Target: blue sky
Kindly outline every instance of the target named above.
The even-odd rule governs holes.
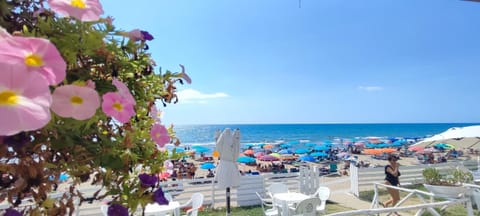
[[[338,122],[357,123],[438,122],[480,122],[480,102],[478,93],[480,88],[480,3],[450,0],[404,0],[400,1],[382,0],[358,1],[336,0],[301,0],[301,8],[298,0],[204,0],[200,1],[178,0],[138,0],[125,3],[117,1],[102,1],[105,13],[115,18],[114,24],[119,28],[127,31],[137,28],[149,31],[155,38],[149,44],[154,60],[165,70],[180,71],[178,64],[183,64],[193,81],[191,85],[179,86],[180,103],[166,107],[163,122],[167,124],[262,123],[333,123]]]

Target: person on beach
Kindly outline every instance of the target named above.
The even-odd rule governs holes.
[[[399,176],[401,175],[399,171],[399,163],[397,162],[398,158],[397,156],[393,155],[389,155],[388,158],[389,164],[385,166],[385,184],[388,185],[396,186],[400,186]],[[380,203],[383,207],[387,207],[391,204],[393,206],[397,205],[396,204],[400,199],[399,190],[391,188],[387,188],[388,191],[391,197],[392,198],[384,203]],[[394,215],[400,215],[395,212]]]

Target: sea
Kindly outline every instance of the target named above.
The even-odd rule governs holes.
[[[364,123],[350,124],[330,123],[328,124],[225,124],[203,125],[175,125],[174,129],[177,137],[181,140],[180,148],[186,146],[193,146],[200,145],[213,150],[215,146],[214,137],[216,130],[223,130],[226,128],[235,129],[239,129],[241,134],[241,147],[244,148],[249,145],[256,144],[267,143],[307,142],[311,142],[320,144],[330,140],[341,144],[343,140],[361,140],[370,137],[378,137],[382,139],[401,139],[418,140],[443,132],[452,127],[461,127],[475,125],[480,123],[400,123],[362,124]],[[173,148],[171,145],[166,148]]]

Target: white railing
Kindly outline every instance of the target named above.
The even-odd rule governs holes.
[[[463,166],[471,170],[476,170],[478,166],[477,165],[477,161],[473,161],[458,161],[445,163],[433,164],[422,164],[410,166],[401,166],[400,169],[401,174],[400,179],[402,185],[415,184],[423,183],[423,179],[422,172],[424,168],[430,167],[434,167],[438,169],[443,172],[449,168],[459,166]],[[384,182],[384,167],[368,168],[358,168],[352,165],[350,168],[350,178],[351,182],[350,193],[351,193],[358,197],[360,191],[373,190],[373,184],[381,182]]]
[[[434,202],[435,198],[441,198],[434,195],[436,194],[414,189],[410,189],[377,183],[374,183],[374,192],[375,192],[370,209],[364,209],[348,211],[331,214],[328,215],[333,216],[339,216],[362,215],[377,215],[381,213],[386,213],[389,215],[394,212],[400,212],[413,210],[417,210],[416,215],[422,215],[425,210],[429,212],[432,215],[437,216],[441,216],[433,207],[441,207],[443,209],[451,205],[463,203],[466,207],[467,211],[467,216],[473,216],[473,209],[470,194],[463,194],[458,197],[460,198],[445,200],[447,201],[440,201]],[[395,189],[409,193],[394,206],[386,208],[379,208],[379,187],[382,187]],[[421,203],[407,206],[402,206],[406,201],[415,196],[419,199]],[[465,185],[463,186],[470,187],[480,188],[480,186],[474,185]]]

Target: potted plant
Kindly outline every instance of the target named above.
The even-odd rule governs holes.
[[[467,192],[467,188],[462,186],[464,182],[465,183],[473,183],[473,177],[472,173],[468,170],[464,168],[459,168],[459,167],[448,169],[446,174],[442,174],[437,168],[429,167],[424,169],[422,173],[425,181],[424,187],[435,195],[446,198],[458,198],[458,196],[466,192]]]

